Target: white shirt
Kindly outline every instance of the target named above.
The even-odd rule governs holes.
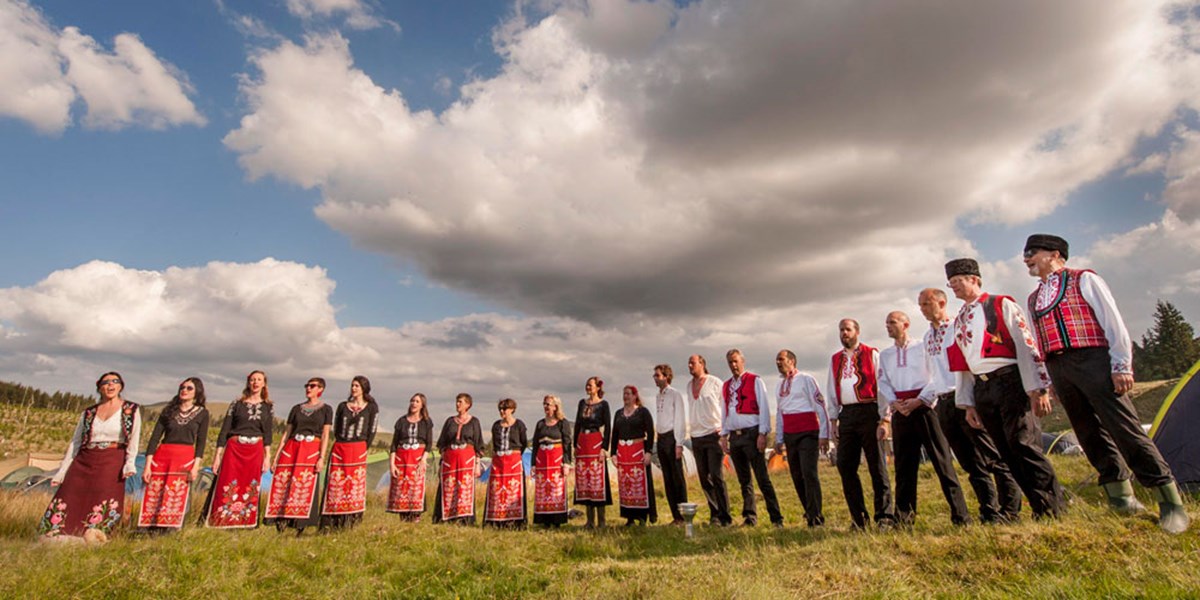
[[[806,373],[797,371],[790,376],[781,376],[781,380],[777,387],[777,416],[776,421],[777,443],[781,443],[784,430],[783,423],[783,415],[810,412],[816,412],[819,424],[819,439],[828,439],[829,431],[829,422],[824,405],[825,400],[814,377]]]
[[[755,376],[755,391],[758,404],[758,414],[742,414],[737,412],[738,403],[737,393],[749,372],[743,372],[742,376],[728,380],[730,384],[729,389],[732,399],[728,405],[728,410],[721,429],[722,437],[733,431],[757,426],[760,434],[765,435],[769,433],[771,429],[769,400],[762,376]]]
[[[689,431],[688,422],[688,405],[682,393],[672,386],[668,385],[657,393],[656,410],[656,432],[660,435],[675,432],[679,432],[675,436],[676,447],[682,447]]]
[[[924,336],[923,344],[926,364],[926,368],[930,376],[929,381],[918,397],[925,403],[931,406],[936,406],[937,397],[943,394],[954,392],[956,383],[955,375],[949,369],[949,364],[946,350],[949,345],[954,343],[953,328],[953,321],[948,319],[929,329]]]
[[[707,373],[703,378],[698,394],[691,379],[687,384],[687,392],[690,420],[690,437],[700,437],[721,431],[724,414],[724,409],[721,397],[721,379]]]
[[[896,401],[898,392],[917,390],[921,391],[929,384],[930,376],[926,361],[924,342],[915,342],[910,339],[903,346],[893,345],[880,351],[880,360],[878,370],[878,378],[880,403],[892,410],[890,405]],[[920,398],[919,392],[917,398],[932,408],[936,402],[936,396],[932,402]]]
[[[859,380],[859,377],[854,359],[854,351],[849,349],[842,349],[845,356],[844,365],[841,373],[834,373],[832,361],[827,375],[827,389],[829,393],[825,400],[829,418],[836,421],[839,417],[842,404],[849,405],[859,404],[855,388]],[[872,348],[872,364],[876,365],[876,379],[878,380],[879,351]],[[888,406],[884,403],[879,403],[879,410],[881,418],[888,419]],[[841,389],[842,401],[840,405],[835,389]]]
[[[1028,392],[1049,388],[1050,380],[1036,343],[1026,323],[1024,314],[1019,305],[1007,298],[1001,302],[1001,314],[997,316],[1003,320],[1013,340],[1017,358],[983,357],[982,353],[983,341],[986,336],[986,321],[982,304],[977,300],[964,304],[955,320],[955,342],[963,353],[970,371],[956,373],[956,404],[963,407],[974,407],[974,375],[986,374],[1013,364],[1018,365],[1024,388]],[[988,295],[987,302],[993,302],[993,297]]]
[[[122,441],[122,409],[118,409],[107,420],[103,420],[97,415],[93,421],[92,426],[91,443],[105,442],[118,443]],[[53,482],[61,483],[74,459],[80,450],[85,417],[81,416],[75,430],[71,441],[58,471],[52,478]],[[134,411],[134,420],[131,432],[131,439],[127,441],[125,462],[121,473],[136,472],[135,462],[140,442],[141,424],[140,408]]]
[[[1085,271],[1079,277],[1080,293],[1095,314],[1097,321],[1104,330],[1109,349],[1112,373],[1132,373],[1132,342],[1110,290],[1102,278],[1094,273]],[[1062,269],[1048,276],[1045,281],[1040,281],[1036,292],[1035,309],[1041,310],[1051,305],[1057,296],[1062,279]]]

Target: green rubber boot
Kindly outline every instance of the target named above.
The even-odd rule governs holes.
[[[1145,506],[1137,500],[1130,481],[1126,480],[1102,484],[1108,499],[1109,507],[1121,514],[1128,515],[1133,515],[1146,510]]]
[[[1171,483],[1151,489],[1152,494],[1159,504],[1160,510],[1159,524],[1161,529],[1172,534],[1181,534],[1189,528],[1190,520],[1175,482]]]

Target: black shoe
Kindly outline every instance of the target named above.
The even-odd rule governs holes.
[[[755,520],[749,519],[745,519],[742,524],[743,527],[756,527],[757,525],[757,521]]]
[[[785,524],[781,521],[775,521],[773,522],[772,523],[772,527],[778,529],[783,529]]]

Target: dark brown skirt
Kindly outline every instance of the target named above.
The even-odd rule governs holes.
[[[105,449],[83,448],[76,455],[54,497],[46,510],[39,527],[39,533],[48,537],[63,535],[80,536],[88,529],[97,529],[108,535],[122,518],[125,490],[121,475],[126,457],[125,445],[111,445]]]

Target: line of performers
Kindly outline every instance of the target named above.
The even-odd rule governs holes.
[[[650,456],[657,451],[673,525],[684,523],[678,504],[688,502],[682,455],[689,442],[713,526],[733,524],[722,468],[728,455],[741,490],[743,526],[758,524],[756,481],[774,527],[784,523],[768,471],[764,452],[773,427],[809,527],[825,523],[817,461],[832,445],[853,527],[911,525],[917,513],[917,472],[923,451],[931,461],[955,525],[972,521],[952,462],[956,457],[977,498],[979,521],[993,523],[1017,521],[1025,497],[1035,518],[1057,517],[1065,508],[1065,497],[1052,465],[1041,451],[1039,417],[1049,414],[1053,397],[1062,405],[1112,507],[1128,515],[1145,510],[1130,484],[1135,476],[1159,505],[1159,526],[1171,533],[1185,532],[1190,522],[1169,467],[1144,432],[1128,395],[1133,385],[1131,341],[1106,283],[1093,271],[1068,268],[1069,243],[1057,235],[1029,236],[1022,258],[1039,282],[1023,309],[1012,297],[985,293],[978,262],[966,257],[945,263],[946,284],[964,304],[952,320],[943,289],[921,290],[917,302],[930,327],[922,341],[909,337],[910,318],[900,310],[889,313],[884,323],[893,344],[881,350],[861,343],[856,319],[839,321],[840,350],[830,357],[824,393],[814,376],[797,371],[795,354],[786,348],[777,353],[776,414],[772,420],[765,379],[745,369],[744,354],[735,348],[725,354],[731,377],[724,381],[709,373],[703,355],[689,356],[685,392],[673,387],[673,370],[667,363],[653,367],[657,395],[653,417],[633,385],[623,388],[623,406],[613,415],[599,377],[588,378],[572,429],[554,395],[544,397],[544,414],[530,437],[510,398],[499,402],[500,419],[492,425],[492,463],[483,510],[484,523],[519,527],[527,522],[525,447],[532,447],[533,523],[554,526],[568,519],[568,473],[574,467],[574,504],[586,506],[587,527],[605,526],[605,507],[612,504],[609,464],[616,470],[620,513],[627,525],[657,521]],[[222,423],[214,465],[217,477],[203,513],[208,527],[236,528],[258,526],[261,475],[270,469],[274,476],[262,519],[283,527],[352,526],[365,510],[366,451],[374,435],[377,410],[366,377],[355,377],[349,398],[334,410],[320,401],[326,383],[317,377],[306,384],[306,402],[291,409],[282,447],[271,458],[272,410],[265,373],[254,371]],[[61,483],[40,524],[48,537],[106,534],[122,516],[123,478],[133,476],[140,424],[138,406],[120,398],[124,383],[117,373],[106,373],[96,383],[101,402],[85,410],[54,484]],[[184,521],[189,487],[200,467],[208,421],[202,382],[190,377],[160,417],[150,440],[139,528],[179,528]],[[458,394],[455,415],[445,422],[435,443],[441,455],[432,519],[436,522],[473,522],[484,437],[469,394]],[[425,468],[434,433],[423,394],[416,394],[394,428],[387,511],[415,521],[426,509]],[[894,503],[881,440],[893,439],[896,487]],[[864,455],[873,489],[873,510],[868,511],[858,470]],[[328,463],[324,494],[315,488]]]

